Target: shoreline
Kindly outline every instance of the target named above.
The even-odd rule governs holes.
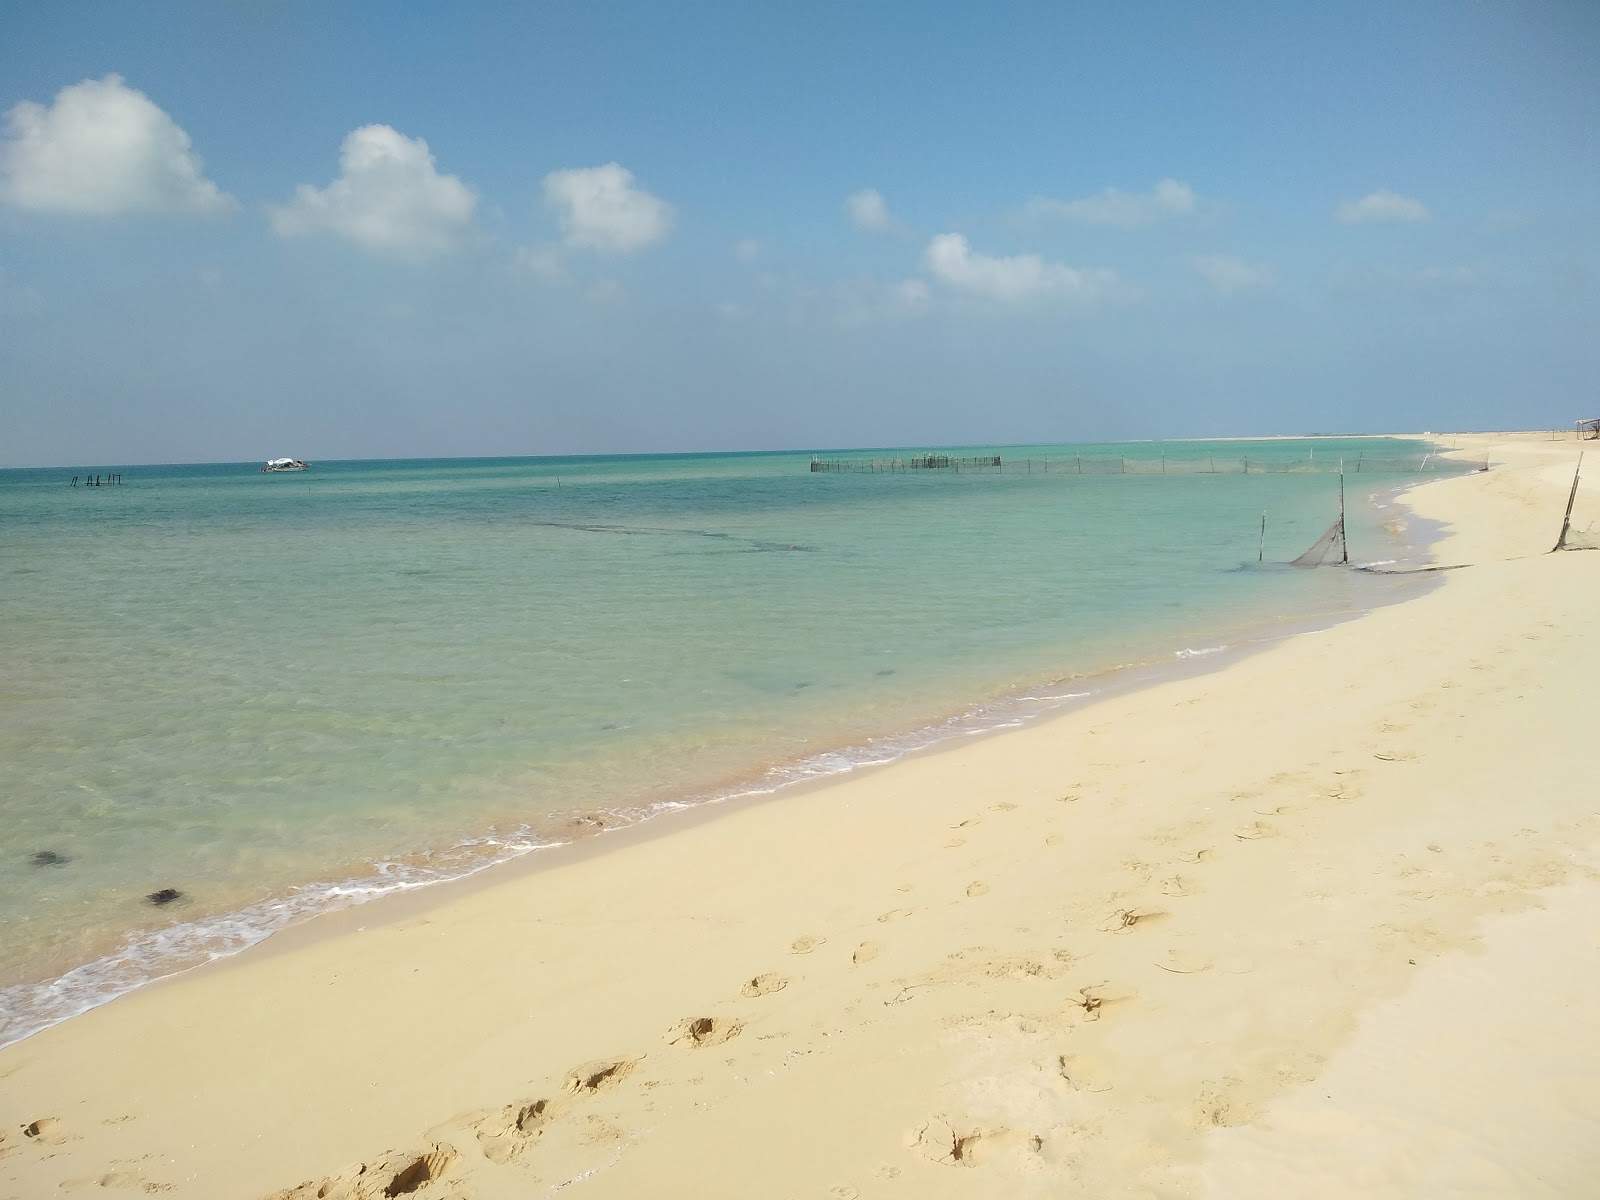
[[[994,737],[971,738],[687,825],[514,878],[494,872],[406,911],[360,908],[366,928],[279,942],[141,990],[0,1053],[0,1195],[34,1195],[97,1171],[194,1195],[265,1194],[366,1162],[346,1191],[425,1162],[423,1195],[637,1195],[666,1180],[707,1195],[746,1194],[758,1180],[811,1195],[1012,1195],[1069,1182],[1098,1194],[1191,1194],[1213,1130],[1264,1127],[1279,1092],[1319,1077],[1366,1012],[1466,946],[1491,913],[1532,909],[1540,890],[1583,874],[1581,850],[1598,839],[1580,705],[1600,653],[1587,629],[1595,556],[1538,556],[1551,462],[1414,488],[1406,504],[1454,520],[1449,557],[1479,562],[1422,595],[1185,678],[1166,680]],[[1523,1002],[1537,1012],[1542,984],[1530,980]]]
[[[1373,610],[1412,599],[1397,581],[1386,593],[1354,606],[1271,618],[1225,619],[1216,613],[1179,640],[1225,639],[1219,645],[1150,651],[1145,656],[1079,674],[1037,679],[982,698],[913,728],[868,736],[732,778],[624,815],[602,807],[573,813],[553,825],[567,827],[551,841],[532,828],[485,830],[438,850],[375,863],[369,872],[313,881],[238,908],[127,936],[115,949],[54,976],[0,987],[15,1005],[58,994],[64,984],[88,993],[69,1010],[25,1021],[19,1033],[0,1029],[2,1050],[136,991],[190,975],[324,921],[412,898],[424,904],[446,890],[513,868],[531,872],[599,852],[621,837],[669,835],[689,820],[710,819],[729,808],[783,798],[941,749],[1052,720],[1064,712],[1174,680],[1209,674],[1297,635],[1357,620]],[[1384,534],[1421,564],[1429,561],[1444,532],[1412,517],[1407,508],[1408,527],[1422,526],[1423,538],[1404,541],[1393,530]],[[1405,494],[1431,480],[1394,483],[1364,499],[1375,511],[1403,501]],[[1054,696],[1024,693],[1073,689]],[[1418,577],[1417,590],[1434,583]],[[474,856],[470,847],[494,848]]]

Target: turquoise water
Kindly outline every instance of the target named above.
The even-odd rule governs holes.
[[[121,487],[67,487],[77,469],[0,471],[0,653],[0,1043],[145,980],[253,941],[304,912],[450,876],[606,825],[881,760],[944,737],[1023,721],[1092,694],[1107,669],[1214,650],[1282,622],[1350,611],[1389,598],[1395,581],[1347,572],[1255,569],[1261,510],[1269,510],[1267,558],[1283,561],[1306,547],[1338,512],[1337,475],[1262,469],[1308,461],[1307,442],[982,448],[1029,469],[816,474],[800,454],[316,463],[307,473],[266,475],[253,464],[121,468]],[[1353,558],[1392,559],[1403,551],[1368,500],[1411,479],[1368,470],[1351,489]],[[1152,463],[1249,455],[1252,474],[1151,474]],[[1317,442],[1321,464],[1374,455],[1375,442]],[[1075,474],[1078,457],[1092,466],[1126,458],[1146,474]],[[1424,455],[1425,444],[1387,441],[1381,455]],[[164,908],[145,899],[161,887],[184,893]]]

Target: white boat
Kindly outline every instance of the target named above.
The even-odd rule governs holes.
[[[309,465],[302,461],[291,458],[276,458],[267,461],[261,469],[263,473],[270,472],[297,471],[307,470]]]

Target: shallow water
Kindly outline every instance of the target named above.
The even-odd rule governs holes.
[[[1306,463],[1309,443],[1001,448],[1006,460],[1033,459],[1032,470],[817,474],[797,454],[319,463],[305,473],[262,475],[255,464],[121,468],[121,487],[67,487],[74,470],[0,471],[0,653],[0,986],[0,1043],[154,976],[249,943],[303,912],[460,873],[603,824],[883,760],[942,737],[1024,721],[1094,691],[1097,674],[1121,665],[1199,654],[1279,622],[1351,611],[1389,598],[1396,582],[1347,572],[1255,569],[1261,510],[1269,510],[1267,558],[1284,561],[1306,547],[1338,512],[1336,474],[1075,474],[1069,463],[1229,455],[1263,463]],[[1407,479],[1368,471],[1351,490],[1353,558],[1391,559],[1406,553],[1365,500]],[[1317,459],[1373,455],[1374,443],[1320,443]],[[1424,454],[1421,443],[1386,442],[1382,455]],[[162,908],[144,898],[161,887],[184,893]]]

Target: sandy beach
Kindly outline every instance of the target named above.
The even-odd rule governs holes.
[[[0,1198],[27,1200],[82,1191],[212,1198],[811,1197],[1571,1197],[1595,1195],[1600,1167],[1600,763],[1594,755],[1600,553],[1550,554],[1581,443],[1508,433],[1443,439],[1493,470],[1419,485],[1404,501],[1417,516],[1445,523],[1438,588],[1334,628],[1292,636],[1210,672],[1119,694],[1034,726],[939,749],[801,791],[599,839],[466,881],[315,920],[242,955],[146,988],[0,1052]],[[1592,455],[1578,516],[1600,524],[1600,454]]]

